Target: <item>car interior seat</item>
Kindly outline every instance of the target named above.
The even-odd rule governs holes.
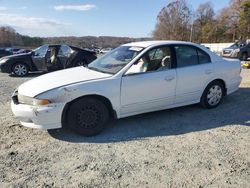
[[[166,70],[172,68],[170,67],[171,63],[171,59],[169,55],[165,56],[161,61],[161,66],[156,70]]]

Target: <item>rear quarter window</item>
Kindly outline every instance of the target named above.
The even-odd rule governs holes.
[[[199,64],[201,64],[210,63],[211,61],[210,56],[205,52],[199,49],[197,49],[197,51],[199,59]]]

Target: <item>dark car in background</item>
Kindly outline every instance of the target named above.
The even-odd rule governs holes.
[[[17,51],[13,54],[20,54],[27,53],[31,52],[31,50],[25,49],[21,49]]]
[[[247,61],[247,60],[250,56],[250,42],[248,43],[235,43],[229,47],[222,50],[222,55],[223,57],[234,58],[238,58],[243,61]]]
[[[38,71],[54,71],[82,65],[84,66],[88,64],[97,58],[96,53],[91,51],[81,49],[73,46],[65,45],[44,45],[28,53],[20,54],[4,57],[0,59],[0,66],[1,72],[6,73],[13,73],[17,76],[21,77],[26,76],[29,72]]]
[[[16,54],[20,49],[21,51],[21,48],[13,47],[10,47],[8,48],[5,49],[13,54]]]
[[[0,58],[7,56],[14,54],[13,53],[4,49],[1,49],[0,47]]]

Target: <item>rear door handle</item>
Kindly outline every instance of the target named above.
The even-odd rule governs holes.
[[[175,77],[173,76],[166,76],[165,79],[165,81],[171,81],[175,79]]]
[[[206,75],[207,74],[210,74],[214,71],[210,70],[205,70]]]

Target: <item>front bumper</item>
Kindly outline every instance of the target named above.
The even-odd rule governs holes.
[[[1,72],[6,73],[12,73],[12,69],[10,68],[12,68],[10,64],[6,63],[2,63],[1,65],[0,63],[0,68]]]
[[[16,118],[20,120],[21,124],[26,127],[44,129],[52,129],[61,128],[62,126],[61,120],[62,114],[65,104],[59,103],[47,106],[34,106],[22,104],[15,104],[12,100],[11,102],[11,107],[12,111]]]

